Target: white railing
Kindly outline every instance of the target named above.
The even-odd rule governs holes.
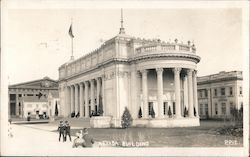
[[[174,51],[195,53],[196,50],[195,47],[191,46],[191,45],[175,44],[156,44],[154,45],[149,45],[140,47],[136,49],[136,53],[139,54],[144,53],[157,52],[155,51],[169,52],[171,51],[172,52]]]

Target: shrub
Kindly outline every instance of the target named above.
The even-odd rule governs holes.
[[[171,117],[172,116],[171,107],[169,106],[168,112],[168,116]]]
[[[153,107],[151,107],[151,114],[152,118],[155,118],[155,112]]]
[[[122,128],[129,128],[127,127],[131,126],[133,120],[131,115],[127,107],[126,106],[122,116],[122,121],[121,122]]]
[[[138,118],[142,118],[142,111],[140,106],[138,114]]]
[[[103,97],[99,96],[99,102],[98,115],[102,116],[104,112],[103,109],[102,98]]]
[[[188,111],[186,107],[184,109],[184,117],[187,117],[188,115]]]

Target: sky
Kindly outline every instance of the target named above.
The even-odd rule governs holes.
[[[115,36],[119,33],[120,23],[120,8],[106,9],[88,9],[12,9],[8,10],[8,18],[6,26],[8,27],[7,35],[8,39],[7,46],[7,68],[9,85],[38,79],[48,76],[52,79],[58,79],[58,67],[68,61],[71,55],[71,39],[68,32],[72,18],[73,20],[74,48],[74,53],[75,59],[80,57],[99,47],[103,42]],[[241,9],[225,8],[201,9],[197,8],[189,9],[171,9],[167,8],[157,9],[135,9],[123,8],[125,32],[129,35],[149,39],[159,38],[165,41],[172,41],[176,38],[186,44],[188,40],[193,41],[196,46],[197,50],[196,54],[201,57],[201,61],[197,64],[198,76],[203,76],[217,73],[221,71],[231,71],[243,69],[242,61],[243,57],[242,49],[242,16]]]

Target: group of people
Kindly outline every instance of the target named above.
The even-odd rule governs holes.
[[[67,137],[68,135],[71,142],[70,126],[68,121],[62,122],[64,121],[60,121],[58,128],[59,134],[59,143],[61,139],[61,136],[63,138],[63,142],[67,141]]]
[[[76,133],[76,137],[78,138],[74,139],[73,144],[73,148],[75,148],[79,146],[86,147],[92,147],[94,143],[93,137],[89,136],[87,128],[83,128],[85,129],[80,130]],[[64,143],[67,139],[67,137],[68,135],[71,142],[70,126],[68,121],[62,122],[64,121],[60,121],[58,128],[59,134],[59,143],[61,139],[61,137],[63,137],[63,141]]]

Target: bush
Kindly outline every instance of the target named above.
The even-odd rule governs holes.
[[[155,118],[155,112],[153,107],[151,107],[151,114],[152,118]]]
[[[188,115],[188,111],[186,107],[184,109],[184,117],[187,117]]]
[[[103,109],[102,98],[103,97],[99,96],[99,102],[98,115],[102,116],[104,112]]]
[[[138,114],[138,118],[142,118],[142,111],[140,106]]]
[[[133,120],[131,115],[127,107],[126,106],[122,116],[122,121],[121,122],[122,128],[127,128],[131,126]]]
[[[171,107],[169,106],[168,112],[168,116],[171,117],[172,116]]]

